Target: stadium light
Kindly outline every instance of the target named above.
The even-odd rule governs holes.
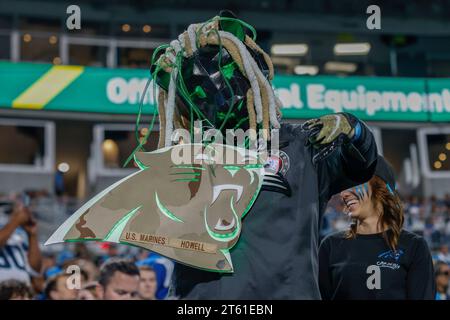
[[[325,71],[332,72],[344,72],[351,73],[356,71],[357,70],[357,66],[355,63],[343,62],[330,61],[326,63],[324,67]]]
[[[32,38],[33,37],[29,34],[25,34],[23,37],[23,41],[27,43],[30,42],[31,42]]]
[[[442,167],[442,163],[439,161],[435,161],[434,164],[434,168],[436,169],[440,169]]]
[[[49,37],[49,43],[53,45],[57,43],[58,38],[55,36],[53,35]]]
[[[370,43],[337,43],[334,47],[334,54],[337,55],[366,55],[370,52],[371,47]]]
[[[131,30],[131,26],[128,24],[123,24],[122,27],[122,31],[125,32],[129,32]]]
[[[442,162],[446,160],[447,158],[446,154],[444,153],[440,153],[438,157],[441,162],[442,160]]]
[[[104,151],[106,152],[110,152],[114,150],[116,146],[116,144],[114,140],[110,139],[105,139],[102,146]]]
[[[446,145],[446,149],[449,150],[450,150],[450,142],[447,142]]]
[[[60,173],[65,173],[69,171],[70,169],[70,167],[68,163],[64,162],[63,162],[58,165],[58,171],[62,172]]]
[[[302,56],[306,54],[308,51],[308,45],[306,44],[273,44],[271,48],[271,53],[274,55],[298,56]]]
[[[315,75],[317,74],[319,70],[318,66],[312,65],[296,65],[294,69],[294,73],[298,75]]]
[[[152,29],[150,25],[144,25],[142,29],[144,33],[148,33],[151,32]]]

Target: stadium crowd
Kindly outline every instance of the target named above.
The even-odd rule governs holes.
[[[44,192],[26,192],[31,199],[29,206],[20,205],[22,194],[0,195],[0,300],[21,299],[54,300],[134,299],[147,300],[176,299],[172,292],[171,287],[174,263],[168,259],[157,254],[135,247],[93,241],[46,246],[42,245],[51,233],[80,204],[63,197],[56,197]],[[405,229],[419,234],[425,238],[433,254],[437,292],[436,299],[445,300],[450,299],[449,284],[450,262],[450,193],[441,199],[435,197],[425,198],[411,196],[404,199]],[[321,236],[348,228],[350,221],[344,213],[344,205],[337,196],[329,202],[322,224]]]

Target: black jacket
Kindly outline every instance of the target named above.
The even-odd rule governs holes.
[[[407,231],[402,231],[399,238],[398,247],[395,252],[390,249],[381,233],[366,235],[358,235],[353,239],[346,239],[345,234],[341,232],[328,236],[321,244],[319,252],[319,267],[320,288],[323,300],[352,300],[357,299],[372,300],[376,299],[385,300],[391,299],[398,300],[410,299],[429,300],[435,300],[435,284],[432,258],[426,242],[422,237]]]
[[[312,156],[317,152],[315,148],[305,145],[306,135],[301,129],[299,125],[283,124],[280,130],[280,148],[285,154],[285,169],[289,167],[284,176],[291,190],[291,196],[275,191],[263,190],[250,211],[243,220],[242,231],[239,241],[230,251],[235,272],[231,274],[223,274],[204,271],[178,264],[175,268],[175,293],[179,298],[196,299],[320,299],[318,279],[318,254],[320,221],[328,201],[332,195],[352,186],[357,185],[371,178],[376,164],[377,152],[376,145],[372,134],[363,123],[360,138],[353,143],[365,158],[364,162],[354,157],[347,149],[342,147],[325,160],[313,166]]]

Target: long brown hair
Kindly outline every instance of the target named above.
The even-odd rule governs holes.
[[[378,226],[383,229],[387,227],[387,231],[383,231],[383,237],[390,248],[395,251],[397,247],[404,220],[403,205],[396,191],[390,192],[385,182],[379,177],[374,175],[369,181],[372,191],[371,200],[375,209],[381,212],[378,222]],[[346,238],[353,239],[356,237],[357,229],[357,224],[355,221],[350,227],[346,234]]]

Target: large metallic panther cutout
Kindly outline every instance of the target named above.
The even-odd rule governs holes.
[[[200,144],[186,144],[169,147],[146,153],[136,153],[135,160],[141,170],[115,183],[90,200],[65,221],[45,244],[62,242],[95,240],[134,245],[148,249],[185,264],[210,271],[233,272],[233,266],[228,250],[238,241],[242,225],[242,218],[250,209],[260,191],[264,176],[263,165],[256,154],[244,149],[218,144],[211,144],[206,147]]]

